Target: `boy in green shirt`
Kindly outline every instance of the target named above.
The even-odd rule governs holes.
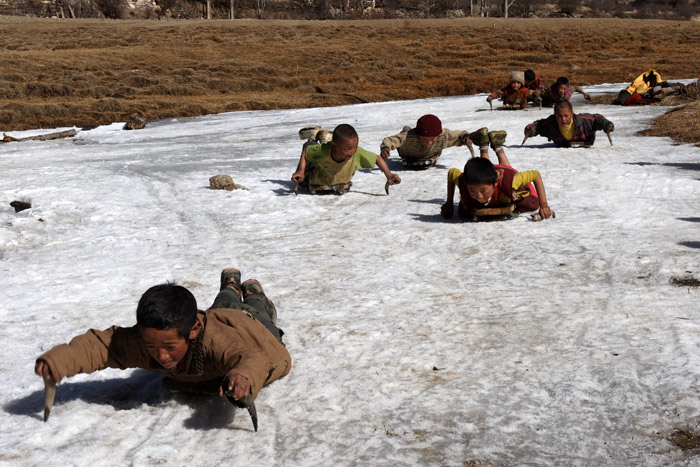
[[[376,154],[359,147],[359,138],[355,129],[350,124],[341,124],[334,129],[331,142],[318,145],[305,146],[302,151],[299,163],[291,179],[296,184],[300,183],[313,193],[326,193],[345,194],[352,185],[351,180],[357,169],[379,167],[386,177],[389,184],[398,184],[402,181],[399,176],[391,172],[383,159]]]

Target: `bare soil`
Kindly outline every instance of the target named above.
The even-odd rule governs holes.
[[[689,451],[700,447],[700,436],[692,430],[686,429],[677,429],[668,439],[671,443],[679,448],[684,451]]]
[[[126,120],[129,114],[140,111],[148,120],[243,110],[329,106],[375,101],[396,100],[490,92],[507,84],[509,72],[533,68],[547,84],[564,75],[579,85],[629,81],[652,66],[667,80],[697,77],[697,52],[700,48],[700,24],[695,22],[607,19],[501,19],[479,18],[424,20],[318,21],[219,20],[159,21],[69,20],[1,17],[0,26],[0,131],[47,127],[90,126]]]
[[[682,287],[691,287],[695,288],[700,287],[700,280],[696,279],[692,277],[681,278],[675,277],[670,278],[670,283]]]

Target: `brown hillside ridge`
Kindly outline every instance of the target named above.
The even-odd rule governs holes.
[[[423,20],[311,21],[226,20],[156,21],[71,20],[1,17],[0,26],[2,40],[0,76],[0,131],[63,126],[90,126],[126,120],[130,113],[139,112],[149,120],[241,110],[312,107],[490,92],[507,84],[510,71],[533,68],[547,84],[565,75],[574,83],[584,85],[609,82],[628,82],[652,66],[667,80],[698,76],[695,55],[700,48],[700,28],[696,22],[607,19],[529,19],[473,18]],[[641,38],[655,37],[650,45]]]

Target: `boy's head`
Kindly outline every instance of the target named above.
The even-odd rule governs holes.
[[[415,127],[415,131],[419,138],[420,143],[426,147],[432,147],[437,141],[442,132],[442,125],[440,120],[437,116],[430,114],[426,114],[419,118]]]
[[[525,84],[529,84],[534,82],[536,80],[536,76],[533,70],[529,69],[524,72],[524,78]]]
[[[143,294],[137,306],[137,325],[149,353],[162,367],[170,369],[176,366],[187,352],[189,340],[197,338],[201,325],[197,319],[197,306],[195,297],[185,288],[173,283],[168,283],[152,287]]]
[[[643,81],[647,83],[651,87],[652,87],[656,86],[657,82],[657,77],[656,73],[654,69],[650,69],[645,73],[643,75]]]
[[[554,112],[555,118],[560,126],[567,126],[571,123],[573,116],[573,108],[570,102],[566,99],[562,99],[554,105]]]
[[[564,77],[559,77],[556,82],[554,86],[555,90],[557,96],[561,99],[565,98],[567,92],[570,84],[568,78]]]
[[[517,91],[518,90],[523,86],[525,81],[524,77],[524,73],[519,71],[515,71],[511,73],[509,82],[512,89]]]
[[[487,204],[493,195],[498,178],[498,173],[490,160],[480,157],[469,159],[464,168],[464,177],[470,197],[481,204]]]
[[[355,129],[350,124],[341,124],[334,129],[331,144],[331,157],[337,162],[341,162],[349,160],[357,151],[359,143],[359,138]]]

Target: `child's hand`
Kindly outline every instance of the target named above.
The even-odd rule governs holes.
[[[388,178],[392,185],[401,183],[401,179],[397,174],[393,174],[393,172]]]
[[[390,151],[388,147],[382,147],[380,151],[380,154],[382,158],[386,161],[390,156]]]
[[[250,394],[250,384],[247,378],[237,373],[233,373],[228,375],[224,380],[224,382],[220,388],[220,395],[223,395],[226,390],[233,392],[233,397],[237,400],[241,399],[249,394]]]
[[[606,128],[606,132],[613,132],[615,128],[613,123],[609,123]]]
[[[524,135],[527,137],[531,137],[533,135],[534,131],[533,124],[529,124],[525,127],[524,131]]]
[[[302,182],[304,179],[304,173],[302,172],[295,172],[292,176],[291,180],[293,181]]]
[[[54,380],[53,376],[49,367],[44,360],[38,360],[35,365],[35,373],[40,376],[46,379]]]
[[[584,99],[589,101],[593,99],[592,98],[590,94],[584,92],[583,94],[584,98]]]
[[[447,202],[441,206],[441,216],[446,219],[451,219],[453,215],[454,211],[454,207],[453,203]]]
[[[549,218],[552,216],[552,212],[548,205],[545,204],[540,206],[540,210],[539,212],[542,218],[545,219]]]

